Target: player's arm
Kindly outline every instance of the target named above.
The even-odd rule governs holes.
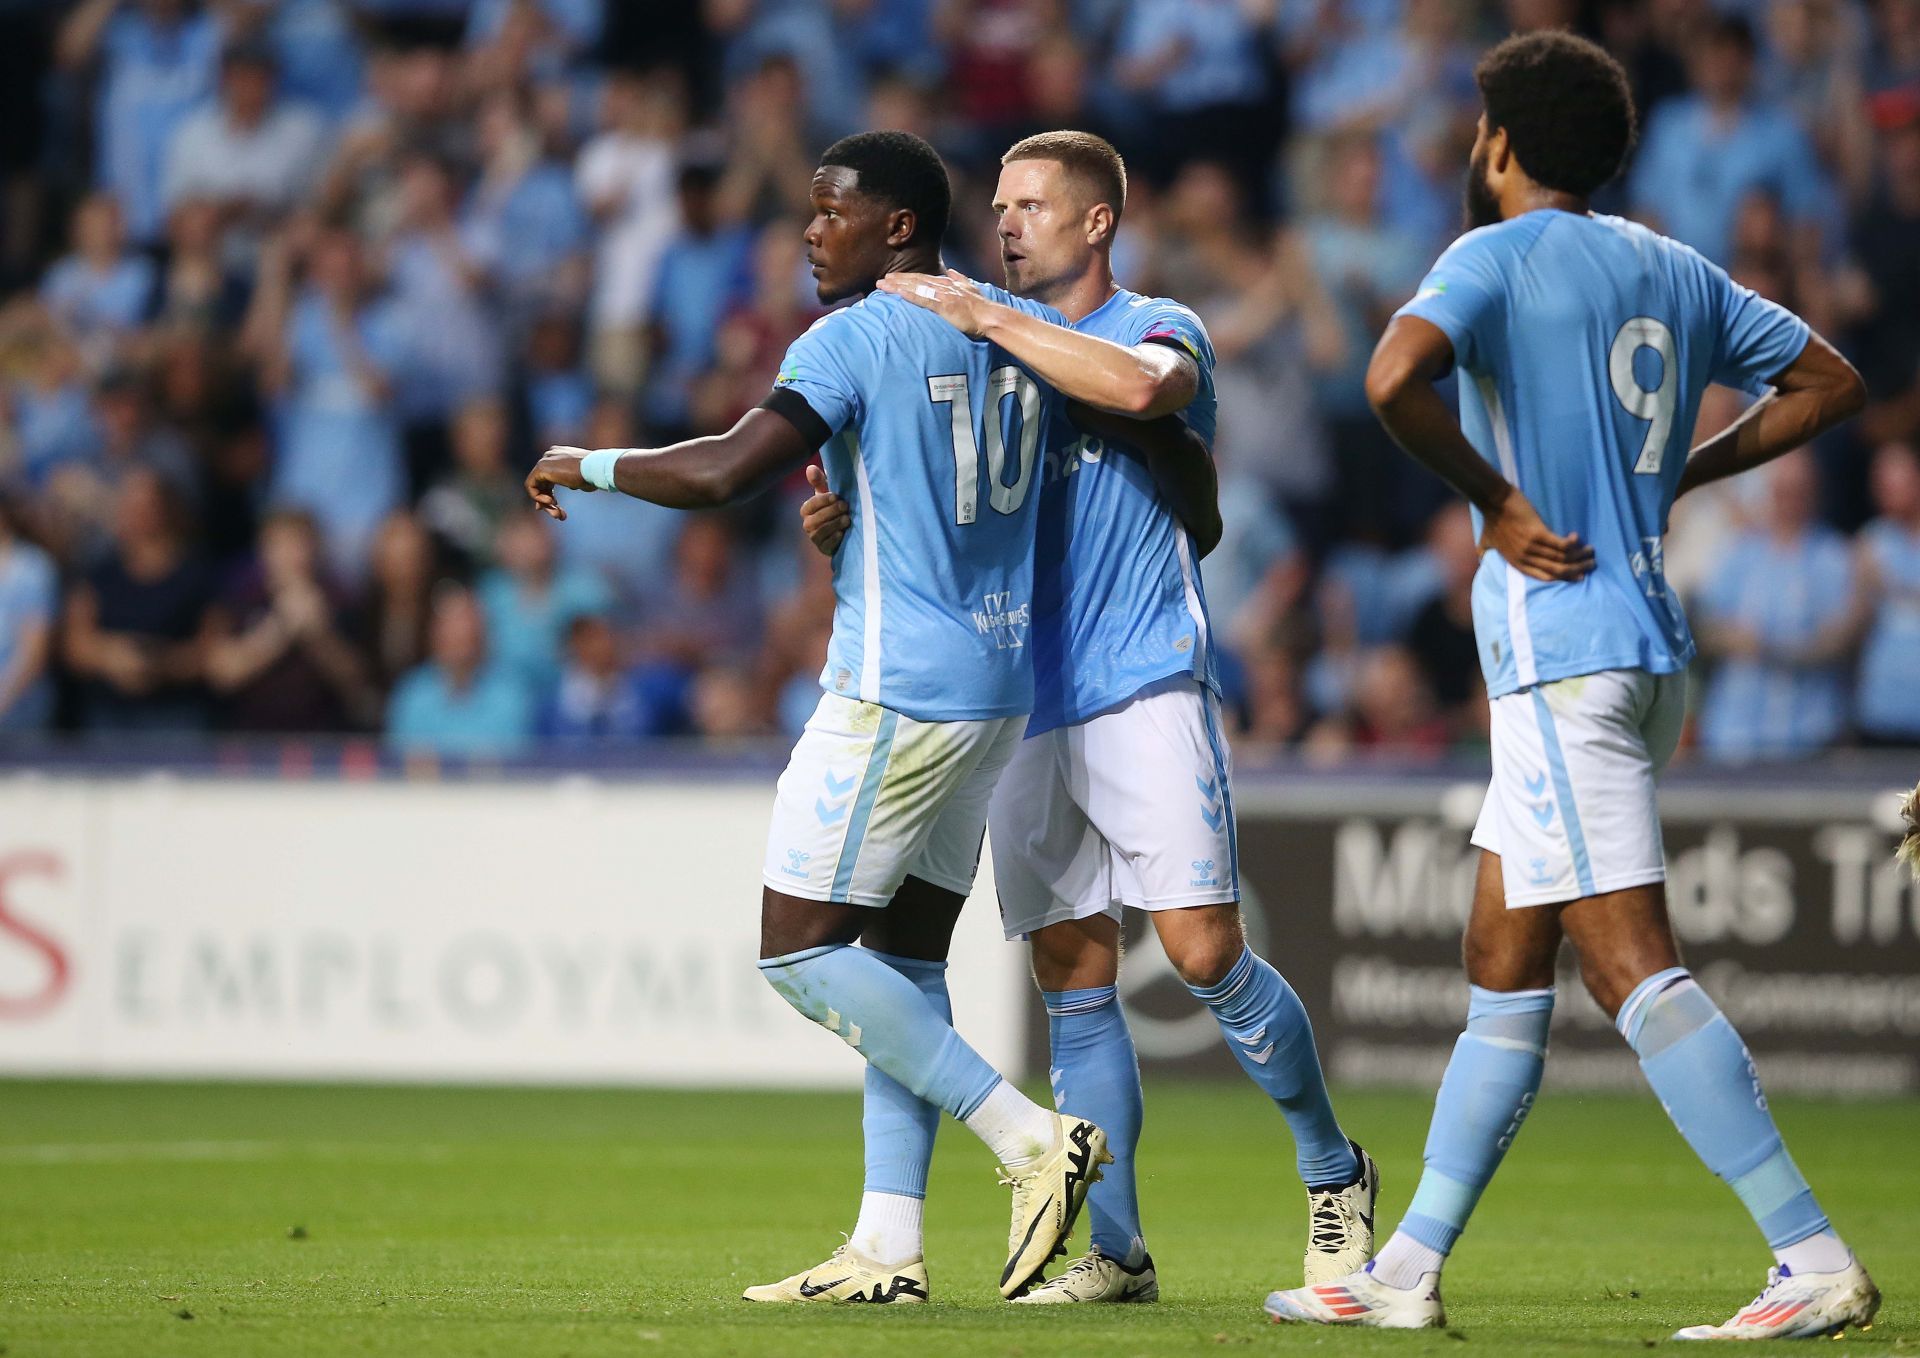
[[[878,287],[937,314],[972,337],[993,342],[1028,366],[1035,374],[1065,396],[1094,408],[1137,419],[1152,419],[1179,411],[1193,400],[1199,388],[1199,366],[1192,356],[1179,348],[1152,342],[1129,347],[1082,333],[988,298],[963,276],[951,270],[945,277],[895,273],[881,278]]]
[[[1389,325],[1372,356],[1366,377],[1366,395],[1382,425],[1407,453],[1468,499],[1484,516],[1481,548],[1496,550],[1506,561],[1527,576],[1544,581],[1572,581],[1584,577],[1594,566],[1594,550],[1575,535],[1560,535],[1549,530],[1525,496],[1486,461],[1466,438],[1455,415],[1432,385],[1454,365],[1452,343],[1438,326],[1415,315],[1400,315]]]
[[[1866,385],[1852,365],[1818,334],[1810,334],[1803,351],[1787,368],[1769,381],[1774,390],[1755,403],[1730,427],[1692,449],[1675,495],[1760,466],[1801,446],[1864,409],[1867,397]]]
[[[1205,558],[1218,544],[1224,531],[1219,506],[1217,474],[1209,446],[1177,413],[1146,420],[1130,419],[1074,401],[1067,410],[1076,427],[1110,441],[1125,453],[1141,458],[1152,476],[1157,490],[1194,540],[1198,555]]]
[[[660,449],[588,450],[569,447],[550,448],[527,476],[524,487],[537,506],[557,520],[567,518],[554,492],[560,488],[578,491],[610,489],[667,507],[689,509],[718,507],[749,496],[804,462],[819,446],[788,413],[770,403],[747,412],[726,434],[690,440]]]

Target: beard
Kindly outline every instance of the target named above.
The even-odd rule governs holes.
[[[1470,230],[1495,224],[1502,220],[1500,204],[1487,180],[1485,156],[1475,155],[1470,162],[1463,186],[1463,213],[1465,229]]]

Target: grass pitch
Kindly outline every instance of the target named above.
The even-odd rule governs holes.
[[[851,1096],[586,1091],[0,1083],[0,1354],[129,1358],[374,1354],[516,1358],[648,1354],[1034,1358],[1118,1358],[1270,1350],[1627,1354],[1690,1322],[1722,1320],[1759,1288],[1769,1258],[1729,1192],[1698,1167],[1652,1100],[1546,1094],[1456,1254],[1447,1282],[1451,1332],[1402,1336],[1270,1327],[1258,1307],[1270,1286],[1297,1282],[1305,1205],[1279,1117],[1242,1085],[1151,1087],[1141,1164],[1143,1207],[1165,1297],[1159,1306],[1031,1309],[1004,1306],[994,1290],[1005,1232],[1005,1198],[978,1143],[949,1125],[932,1178],[929,1249],[935,1304],[911,1308],[760,1308],[736,1299],[740,1288],[818,1262],[850,1227],[860,1187],[856,1100]],[[1920,1104],[1786,1104],[1776,1110],[1798,1159],[1889,1298],[1872,1333],[1848,1337],[1850,1347],[1920,1353]],[[1375,1152],[1385,1174],[1382,1227],[1397,1219],[1413,1188],[1430,1103],[1426,1094],[1349,1093],[1337,1100],[1345,1124]]]

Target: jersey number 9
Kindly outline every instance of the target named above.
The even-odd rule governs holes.
[[[1008,364],[990,371],[983,433],[987,460],[988,499],[993,509],[1004,516],[1018,512],[1032,485],[1040,428],[1041,393],[1037,385],[1022,369]],[[955,499],[956,525],[974,524],[978,515],[979,453],[971,418],[968,375],[960,374],[928,377],[929,398],[937,405],[949,405],[956,474]],[[1005,484],[1006,444],[1004,430],[1004,408],[1007,397],[1016,398],[1020,416],[1018,476],[1013,485]]]
[[[1637,474],[1659,475],[1674,421],[1678,390],[1677,351],[1673,333],[1667,325],[1652,317],[1640,316],[1626,321],[1611,344],[1608,364],[1613,393],[1630,416],[1650,423],[1633,471]],[[1650,390],[1639,384],[1634,372],[1634,359],[1642,348],[1654,350],[1660,361],[1659,386]]]

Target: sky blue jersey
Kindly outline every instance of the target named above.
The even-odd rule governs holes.
[[[1189,672],[1218,689],[1210,626],[1194,546],[1187,532],[1159,496],[1144,461],[1062,422],[1046,459],[1037,545],[1033,645],[1036,691],[1029,735],[1086,720],[1168,676]],[[1126,346],[1161,341],[1191,354],[1200,368],[1198,393],[1181,414],[1191,428],[1211,446],[1216,426],[1213,348],[1199,317],[1177,302],[1121,290],[1072,328]]]
[[[831,434],[820,450],[828,480],[850,505],[851,527],[833,562],[836,609],[822,687],[831,693],[876,703],[922,721],[974,720],[1026,714],[1034,697],[1029,641],[1033,608],[1033,547],[1042,454],[1062,402],[1003,350],[969,338],[935,314],[878,291],[819,320],[788,349],[775,389],[799,395]],[[988,287],[994,299],[1058,323],[1061,313]]]
[[[1418,316],[1446,332],[1459,370],[1461,426],[1472,445],[1527,496],[1552,531],[1577,534],[1595,549],[1596,568],[1578,583],[1540,582],[1523,576],[1492,551],[1483,556],[1473,590],[1475,629],[1489,697],[1553,680],[1612,669],[1681,671],[1696,653],[1691,629],[1663,574],[1663,536],[1705,387],[1715,382],[1759,393],[1800,355],[1811,333],[1799,318],[1741,286],[1693,249],[1620,218],[1540,210],[1465,234],[1444,253],[1400,315]]]

